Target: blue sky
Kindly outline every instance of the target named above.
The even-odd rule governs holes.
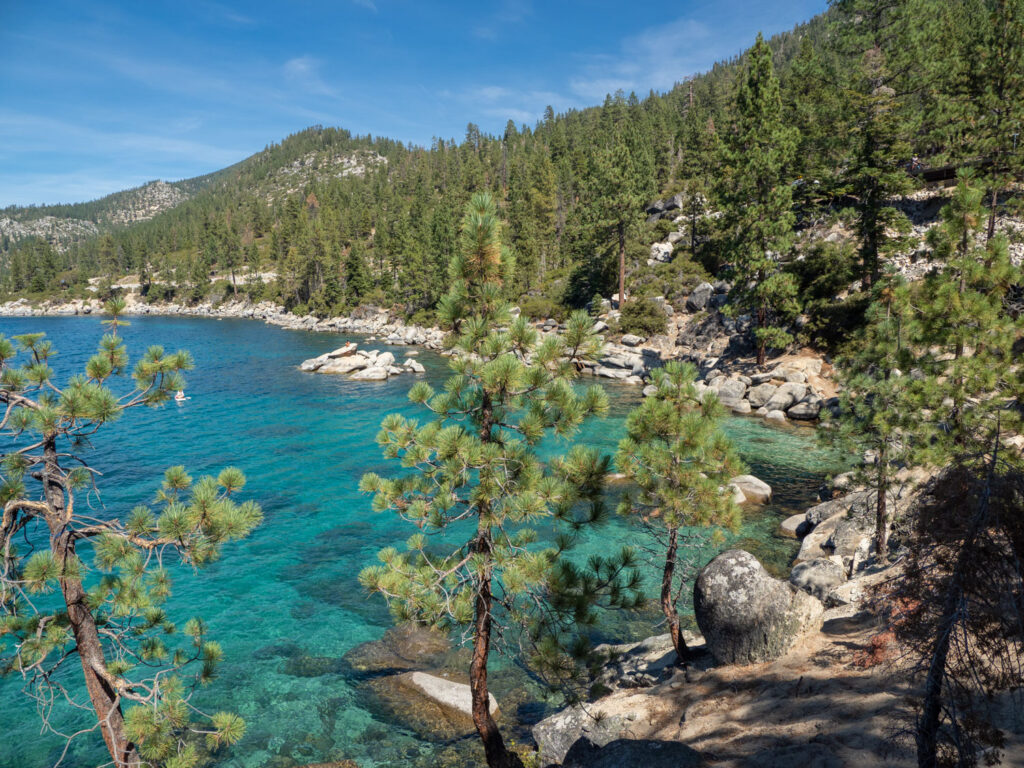
[[[198,0],[110,2],[92,0],[0,0],[0,205],[84,201],[157,178],[174,180],[206,173],[231,164],[302,128],[319,123],[426,145],[435,136],[462,138],[468,121],[498,133],[509,119],[532,125],[549,103],[558,111],[600,103],[608,92],[666,90],[675,82],[749,46],[758,31],[773,35],[824,10],[827,0],[684,0],[674,3],[514,0],[436,3],[407,0],[288,0],[237,2]]]

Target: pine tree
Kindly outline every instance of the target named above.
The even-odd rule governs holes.
[[[344,266],[345,286],[345,297],[347,302],[352,305],[356,304],[372,290],[373,284],[369,269],[359,246],[352,245],[346,258]]]
[[[942,427],[929,447],[929,459],[938,467],[973,454],[981,446],[989,446],[997,429],[1014,429],[1019,419],[1010,406],[1017,380],[1012,347],[1019,334],[1018,324],[1005,308],[1004,299],[1011,287],[1022,282],[1021,268],[1011,265],[1006,237],[1000,234],[985,242],[983,235],[988,213],[982,203],[984,192],[971,172],[963,170],[951,201],[941,210],[942,222],[928,233],[934,256],[945,262],[943,268],[924,280],[920,300],[924,339],[929,352],[918,360],[931,382],[928,405],[935,409],[935,419]]]
[[[689,104],[681,128],[676,138],[679,160],[676,172],[682,183],[685,196],[685,213],[689,220],[690,248],[692,257],[696,259],[698,242],[702,234],[702,223],[712,191],[714,174],[721,154],[720,141],[708,112],[698,104]]]
[[[987,238],[994,237],[1001,197],[1024,172],[1024,152],[1020,150],[1024,110],[1024,6],[1019,0],[959,0],[933,6],[930,21],[920,32],[923,60],[929,64],[928,124],[932,141],[943,149],[943,156],[955,165],[978,166],[988,201]]]
[[[861,259],[863,288],[869,289],[880,273],[881,259],[907,248],[910,221],[892,205],[892,199],[911,190],[914,184],[907,172],[911,154],[908,138],[913,128],[908,125],[905,105],[913,77],[911,36],[905,26],[911,23],[904,0],[840,0],[834,3],[841,11],[839,18],[845,34],[841,38],[849,56],[857,63],[847,73],[844,92],[847,103],[842,110],[847,119],[842,133],[853,138],[842,186],[854,198]]]
[[[866,324],[860,335],[851,343],[852,351],[838,361],[838,379],[841,385],[841,414],[838,435],[827,435],[828,440],[835,437],[855,455],[870,455],[871,461],[856,468],[856,483],[873,489],[876,520],[874,542],[877,557],[883,561],[887,558],[892,516],[891,496],[895,477],[900,468],[914,462],[915,450],[926,443],[930,431],[920,413],[921,405],[919,387],[908,374],[917,364],[921,335],[917,314],[914,310],[909,289],[896,275],[888,272],[875,284],[873,301],[866,314]]]
[[[407,540],[404,552],[390,546],[379,553],[381,565],[366,568],[359,577],[364,586],[384,596],[396,617],[416,619],[441,628],[469,627],[473,655],[469,671],[473,720],[491,768],[522,768],[522,760],[507,747],[489,710],[487,672],[492,640],[529,630],[551,656],[561,656],[548,611],[530,618],[537,606],[571,607],[571,621],[583,626],[594,619],[584,598],[598,586],[560,565],[560,547],[530,547],[537,537],[530,524],[569,519],[577,502],[598,503],[606,465],[593,450],[578,446],[542,464],[535,451],[539,441],[548,434],[568,439],[588,416],[604,414],[608,406],[604,392],[595,386],[580,394],[571,386],[578,364],[599,354],[601,341],[592,331],[592,320],[582,311],[571,318],[565,336],[543,338],[522,318],[511,319],[502,291],[510,273],[493,199],[480,193],[472,198],[463,221],[461,248],[451,267],[452,289],[440,304],[441,321],[452,329],[453,375],[440,393],[422,381],[410,390],[409,400],[426,408],[434,417],[425,425],[396,413],[385,418],[378,440],[388,458],[399,460],[406,471],[390,479],[367,473],[360,488],[374,495],[374,509],[394,511],[419,529]],[[429,533],[465,531],[472,524],[468,540],[444,552]],[[625,562],[609,566],[607,582],[615,581]]]
[[[54,701],[68,696],[73,705],[94,710],[98,729],[115,766],[194,765],[198,757],[193,736],[204,736],[210,750],[236,742],[244,734],[244,721],[230,712],[202,715],[188,704],[194,688],[212,680],[222,651],[198,617],[179,628],[163,607],[171,591],[170,560],[201,568],[217,558],[225,542],[245,537],[262,518],[258,504],[235,501],[246,479],[234,467],[194,482],[181,466],[168,469],[158,496],[159,511],[140,504],[124,517],[95,518],[83,497],[93,492],[95,472],[77,450],[82,440],[114,421],[127,409],[164,404],[172,392],[183,387],[182,372],[192,366],[187,352],[168,354],[159,346],[150,347],[131,372],[132,388],[114,391],[130,365],[126,349],[117,335],[117,304],[111,332],[103,336],[98,353],[87,362],[84,372],[59,387],[48,364],[56,349],[39,333],[0,339],[0,401],[6,409],[2,425],[6,448],[0,459],[0,498],[3,502],[0,547],[0,669],[21,674],[47,729],[60,730],[52,721]],[[68,689],[63,665],[78,657],[89,704]],[[91,569],[79,553],[86,546],[94,553]],[[36,545],[23,551],[17,545],[25,535]],[[59,606],[36,595],[57,592]],[[192,722],[197,715],[208,722]]]
[[[723,220],[727,250],[735,277],[732,295],[734,311],[747,310],[753,313],[758,365],[764,365],[768,348],[784,348],[793,338],[784,327],[797,313],[795,280],[780,268],[780,259],[789,253],[794,241],[791,185],[787,172],[793,160],[797,138],[794,130],[784,123],[778,79],[775,75],[770,49],[759,34],[754,47],[749,51],[746,72],[738,94],[738,122],[725,151],[727,171],[722,180]]]
[[[698,395],[695,385],[696,368],[672,360],[653,373],[652,384],[658,390],[630,414],[627,420],[627,437],[620,442],[616,459],[617,467],[638,489],[637,497],[626,496],[620,506],[620,513],[636,516],[654,536],[658,546],[656,566],[660,572],[660,603],[680,665],[688,662],[689,652],[682,634],[677,606],[683,588],[694,575],[695,564],[684,559],[686,551],[705,551],[709,541],[705,531],[710,528],[737,529],[740,510],[734,502],[728,480],[740,472],[740,463],[720,425],[726,412],[713,394]]]
[[[617,256],[619,309],[625,305],[626,263],[626,243],[637,227],[645,203],[644,194],[652,180],[643,171],[645,155],[638,149],[641,142],[632,124],[626,117],[620,94],[615,101],[608,99],[601,118],[605,121],[603,133],[604,146],[592,155],[591,186],[592,207],[587,222],[598,234],[599,242],[604,244],[612,240]]]

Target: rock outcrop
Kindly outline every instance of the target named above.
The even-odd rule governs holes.
[[[717,661],[728,664],[752,664],[776,659],[785,654],[802,633],[820,628],[823,606],[817,599],[785,582],[771,577],[754,556],[742,550],[730,550],[717,557],[702,569],[694,585],[694,608],[698,625],[705,638],[708,649]]]
[[[790,583],[810,594],[824,603],[828,603],[830,593],[838,586],[847,580],[847,572],[841,560],[836,563],[837,557],[819,558],[806,562],[802,562],[795,565],[790,574]]]
[[[731,479],[730,484],[736,486],[743,494],[746,500],[758,504],[766,504],[770,502],[772,495],[772,488],[767,483],[752,475],[741,475]]]
[[[369,381],[386,381],[389,377],[406,372],[421,373],[426,369],[418,362],[408,359],[400,366],[396,365],[395,357],[392,353],[375,350],[359,350],[352,341],[342,347],[317,357],[306,360],[299,366],[301,371],[328,374],[351,374],[352,380]]]

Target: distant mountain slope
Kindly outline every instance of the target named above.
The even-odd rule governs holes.
[[[258,196],[270,202],[294,193],[315,181],[364,175],[373,169],[387,163],[387,159],[377,152],[363,146],[363,139],[354,139],[345,131],[318,128],[301,133],[278,145],[272,145],[236,164],[209,174],[174,182],[158,180],[83,203],[30,206],[13,206],[0,210],[0,250],[5,250],[28,238],[40,237],[61,251],[103,233],[149,220],[186,202],[205,190],[232,188],[236,192]],[[311,136],[324,139],[311,142],[306,139]]]
[[[114,193],[90,202],[81,203],[19,207],[12,206],[0,211],[0,236],[6,243],[13,244],[30,237],[42,237],[61,251],[79,241],[87,239],[115,227],[124,226],[147,220],[188,200],[192,196],[188,190],[190,181],[172,183],[156,180],[139,187]]]

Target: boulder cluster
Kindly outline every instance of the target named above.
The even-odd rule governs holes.
[[[738,414],[755,414],[770,422],[783,424],[789,421],[811,422],[819,419],[825,409],[838,416],[839,402],[837,397],[826,397],[824,393],[826,383],[821,376],[823,362],[820,358],[802,357],[780,363],[771,371],[727,375],[718,368],[719,361],[716,357],[702,361],[701,380],[696,384],[700,393],[713,392],[726,407]]]
[[[349,374],[353,380],[374,381],[385,381],[393,376],[408,372],[421,373],[425,371],[425,367],[409,355],[399,366],[393,353],[376,350],[359,350],[355,342],[349,342],[341,347],[317,357],[305,360],[299,367],[301,371],[328,374]]]
[[[859,601],[861,588],[855,581],[871,570],[874,562],[877,492],[869,489],[851,490],[851,473],[836,477],[827,493],[841,493],[787,519],[781,525],[781,535],[803,539],[790,576],[790,583],[832,607],[846,605]],[[923,470],[904,470],[899,474],[886,499],[891,513],[897,516],[907,509],[917,489],[929,474]]]

